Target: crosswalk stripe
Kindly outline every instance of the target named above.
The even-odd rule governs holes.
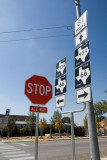
[[[24,159],[22,158],[12,158],[9,160],[29,160],[33,159],[34,160],[34,157],[24,157]]]
[[[16,148],[11,146],[7,147],[3,146],[5,147],[0,147],[0,149],[13,149]]]
[[[16,157],[16,158],[21,156],[21,157],[25,156],[29,156],[31,154],[25,153],[24,154],[20,154],[12,155],[6,155],[3,157],[10,158]]]
[[[22,153],[26,153],[24,151],[20,151],[14,152],[10,151],[10,152],[3,153],[1,154],[5,155],[9,154],[7,155],[12,154],[16,154],[19,153],[17,154]]]
[[[24,146],[29,146],[27,144],[21,143],[14,143],[16,144]]]
[[[16,151],[20,151],[20,149],[11,149],[13,150],[7,149],[0,149],[0,153],[1,152],[5,151],[4,152]]]

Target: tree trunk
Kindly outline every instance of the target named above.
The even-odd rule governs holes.
[[[68,133],[68,126],[67,129],[67,138],[69,136]]]
[[[41,128],[41,134],[40,138],[43,139],[43,130]]]
[[[60,134],[60,129],[59,132],[59,139],[61,137]]]
[[[50,128],[50,140],[52,137],[52,128]]]

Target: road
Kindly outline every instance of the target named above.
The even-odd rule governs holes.
[[[72,160],[71,145],[71,141],[69,140],[63,140],[59,141],[49,141],[39,142],[39,160]],[[22,143],[1,143],[0,141],[0,160],[32,160],[36,159],[34,157],[35,151],[34,153],[35,147],[35,143],[28,142]],[[89,140],[87,139],[80,139],[75,141],[76,151],[76,160],[90,160],[89,142]],[[99,142],[100,150],[101,157],[107,157],[107,138],[99,138]]]

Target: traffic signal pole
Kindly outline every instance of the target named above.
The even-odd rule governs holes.
[[[100,157],[99,148],[97,134],[95,119],[94,109],[93,104],[93,100],[90,102],[86,102],[86,106],[88,121],[89,138],[90,140],[90,148],[91,160],[100,160]],[[81,16],[80,1],[81,0],[74,0],[75,5],[76,9],[77,19]]]

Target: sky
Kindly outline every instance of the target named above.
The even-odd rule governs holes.
[[[63,109],[63,111],[68,111],[79,110],[83,108],[84,104],[76,104],[75,76],[74,57],[74,52],[76,48],[74,41],[74,24],[77,19],[75,5],[73,0],[7,0],[0,0],[0,114],[5,114],[8,107],[10,110],[10,115],[28,115],[29,111],[29,106],[33,104],[29,100],[24,93],[25,85],[25,81],[33,75],[38,75],[46,77],[53,87],[53,98],[44,106],[48,108],[48,113],[44,114],[40,113],[40,118],[45,117],[48,122],[54,111],[56,111],[55,106],[55,85],[56,63],[65,57],[66,57],[67,73],[67,84],[66,101],[66,105]],[[103,92],[107,89],[107,52],[106,48],[107,44],[107,36],[106,32],[107,20],[106,21],[107,11],[106,7],[107,5],[107,0],[80,0],[81,10],[82,15],[88,9],[88,38],[90,45],[90,52],[91,74],[91,85],[93,98],[93,102],[95,103],[102,100],[107,100],[107,94]],[[83,125],[83,120],[87,111],[74,114],[74,120],[77,125]],[[72,26],[72,28],[68,28],[63,26]],[[65,115],[66,116],[70,116],[69,114]]]

